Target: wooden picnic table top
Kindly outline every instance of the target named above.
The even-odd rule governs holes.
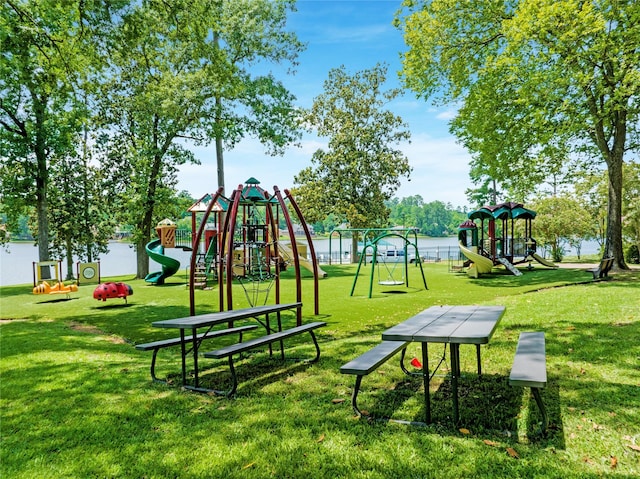
[[[300,301],[295,303],[288,303],[258,306],[247,308],[217,312],[153,322],[151,326],[163,328],[189,329],[210,326],[226,322],[250,318],[297,308],[303,306]]]
[[[423,342],[432,342],[466,344],[484,344],[488,343],[505,311],[505,306],[433,306],[423,311],[401,323],[388,329],[382,333],[382,340],[388,340]]]

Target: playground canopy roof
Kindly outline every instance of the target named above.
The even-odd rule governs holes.
[[[212,195],[207,193],[192,205],[186,210],[191,213],[205,212],[207,209],[209,204],[212,199]],[[228,211],[229,200],[223,197],[219,197],[213,209],[215,211]]]
[[[477,210],[473,211],[468,214],[469,219],[473,220],[476,219],[516,219],[520,218],[525,219],[532,219],[536,217],[536,212],[525,208],[521,203],[509,202],[496,205],[492,205],[484,206]]]
[[[241,203],[250,202],[250,203],[267,202],[277,203],[277,199],[269,195],[264,189],[259,186],[260,182],[253,177],[247,179],[244,186],[241,191]],[[191,213],[205,212],[213,196],[207,193],[186,210]],[[228,211],[231,200],[223,196],[219,196],[213,211]],[[233,190],[231,198],[233,199],[239,190]]]

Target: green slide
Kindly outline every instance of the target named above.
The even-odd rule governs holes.
[[[165,279],[178,271],[180,267],[179,261],[164,254],[164,248],[161,244],[161,240],[157,239],[148,243],[145,248],[147,253],[151,259],[162,265],[162,271],[150,273],[145,277],[145,281],[160,285],[164,284]]]

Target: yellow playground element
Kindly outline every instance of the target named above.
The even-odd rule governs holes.
[[[65,285],[61,280],[61,261],[44,261],[42,262],[33,262],[34,281],[33,294],[66,294],[68,298],[69,293],[78,291],[78,286],[74,284]],[[51,280],[50,284],[47,280]]]
[[[494,265],[492,260],[467,248],[460,242],[459,247],[461,251],[472,263],[467,271],[467,274],[475,278],[478,278],[479,274],[491,273]]]
[[[535,253],[531,253],[530,256],[535,260],[545,266],[552,268],[558,268],[558,266],[554,263],[550,261],[543,258],[537,254]]]
[[[313,264],[306,256],[306,251],[307,245],[299,243],[297,243],[298,253],[298,258],[300,265],[311,272],[315,275]],[[294,254],[292,249],[290,245],[285,243],[278,243],[278,249],[282,258],[288,262],[292,262],[294,259]],[[327,276],[327,273],[318,266],[318,277],[323,278]]]
[[[75,284],[66,285],[60,282],[56,283],[52,286],[46,281],[43,281],[42,283],[33,288],[33,294],[64,294],[68,295],[69,293],[78,291],[78,286]]]

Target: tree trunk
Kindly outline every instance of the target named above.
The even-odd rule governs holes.
[[[158,183],[162,170],[162,160],[164,155],[171,143],[169,139],[166,140],[161,148],[158,147],[160,135],[158,133],[158,117],[156,116],[154,120],[154,136],[153,143],[155,150],[149,174],[149,181],[143,205],[142,218],[136,243],[137,275],[137,279],[144,279],[149,272],[149,259],[145,247],[150,240],[152,231],[156,226],[152,224],[155,205],[155,201]]]
[[[74,279],[73,264],[73,246],[72,239],[71,235],[67,235],[65,243],[66,255],[66,269],[67,271],[65,279],[70,280]]]
[[[350,261],[353,265],[353,263],[357,263],[359,261],[358,248],[358,233],[354,231],[353,234],[352,238],[351,255]],[[363,249],[363,255],[364,253],[364,247]]]
[[[146,245],[150,240],[153,227],[152,223],[154,204],[152,190],[155,192],[155,187],[156,181],[151,180],[149,187],[147,200],[144,204],[144,211],[137,242],[136,243],[137,273],[136,277],[139,279],[144,279],[149,272],[149,258],[145,250]]]
[[[608,199],[608,213],[606,237],[604,252],[604,257],[614,257],[614,264],[620,269],[630,269],[625,261],[622,239],[622,176],[623,154],[623,149],[614,147],[607,158],[608,174]]]
[[[137,274],[137,278],[144,279],[149,272],[149,257],[146,252],[145,246],[149,242],[150,236],[146,234],[146,238],[141,238],[137,241],[135,245],[136,251]]]
[[[45,129],[45,118],[46,98],[40,98],[36,94],[32,94],[33,105],[35,117],[35,134],[34,151],[37,163],[35,180],[36,184],[36,208],[38,232],[37,238],[39,258],[41,262],[50,260],[49,251],[48,199],[47,195],[48,183],[48,176],[46,146]],[[42,279],[50,279],[49,268],[42,268]]]
[[[221,134],[219,129],[221,121],[220,114],[222,106],[221,99],[218,95],[215,100],[216,102],[216,130],[215,141],[216,149],[217,171],[217,175],[218,187],[222,187],[224,192],[225,186],[224,169],[223,150],[222,139]]]

